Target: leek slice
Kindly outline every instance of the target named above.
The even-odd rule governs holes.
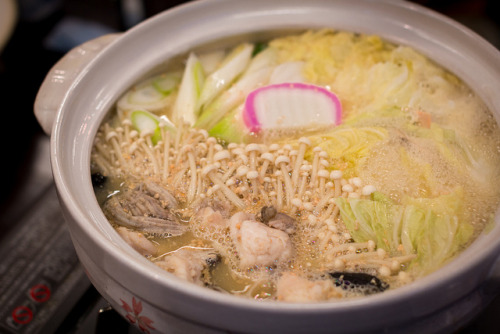
[[[197,117],[197,111],[196,106],[200,95],[200,91],[204,81],[204,72],[201,63],[195,54],[191,53],[188,58],[180,86],[179,91],[173,110],[172,119],[177,123],[181,121],[187,122],[191,125],[193,125]]]
[[[161,110],[167,107],[170,101],[169,97],[174,90],[178,87],[181,76],[181,72],[173,72],[165,73],[144,81],[133,87],[117,102],[118,109],[128,111],[136,109],[145,109],[149,111],[154,112]]]
[[[235,78],[241,74],[245,69],[250,61],[252,54],[253,48],[252,44],[245,43],[238,46],[226,57],[218,69],[209,76],[207,78],[203,86],[198,103],[198,109],[203,110],[204,106],[211,102],[216,96],[233,82]]]
[[[216,50],[218,51],[215,51],[204,53],[198,55],[198,58],[206,74],[208,75],[215,71],[220,65],[224,59],[226,55],[224,51],[220,50]]]
[[[209,129],[224,117],[224,115],[237,105],[242,103],[247,95],[255,88],[267,82],[271,73],[272,69],[271,67],[266,67],[248,74],[243,77],[227,90],[204,110],[200,117],[195,124],[196,127]]]
[[[134,110],[130,115],[130,117],[133,127],[139,132],[141,136],[151,135],[151,139],[154,146],[161,139],[160,118],[153,114],[145,110]]]
[[[268,48],[255,56],[250,62],[241,77],[228,89],[223,92],[211,103],[207,106],[200,116],[195,125],[197,127],[211,129],[218,122],[222,120],[228,112],[232,110],[238,105],[243,103],[247,95],[253,90],[268,83],[271,74],[277,61],[277,54],[275,49]]]
[[[249,135],[249,132],[241,118],[241,109],[243,108],[242,104],[229,112],[208,131],[209,135],[227,143],[240,143],[245,142],[246,137]]]
[[[156,91],[166,96],[172,93],[176,89],[179,84],[180,80],[180,72],[169,73],[160,75],[152,79],[152,85]]]

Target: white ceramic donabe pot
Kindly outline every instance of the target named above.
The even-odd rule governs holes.
[[[421,7],[402,1],[338,0],[293,0],[267,1],[210,0],[191,3],[160,14],[123,34],[103,37],[76,48],[54,66],[41,88],[35,104],[35,112],[44,129],[51,134],[51,159],[56,185],[77,253],[93,284],[115,309],[145,331],[190,333],[211,332],[282,333],[437,332],[454,330],[478,312],[488,300],[488,291],[499,288],[500,223],[481,237],[460,256],[442,269],[405,287],[367,298],[331,303],[297,304],[255,301],[226,295],[187,283],[158,268],[130,248],[109,225],[95,199],[90,179],[90,152],[96,132],[104,116],[123,92],[135,82],[164,64],[171,58],[207,42],[223,43],[245,39],[263,38],[273,32],[294,29],[327,27],[364,33],[378,34],[391,41],[412,46],[457,74],[479,94],[498,119],[500,115],[500,53],[476,34],[453,21]]]

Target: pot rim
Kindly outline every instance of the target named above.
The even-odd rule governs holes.
[[[337,302],[299,303],[289,303],[268,301],[260,302],[235,296],[230,296],[188,283],[164,271],[133,251],[120,239],[115,235],[111,226],[107,229],[88,222],[92,220],[102,223],[105,218],[100,209],[95,212],[88,212],[85,207],[81,206],[69,181],[72,172],[64,170],[62,147],[68,142],[63,136],[64,125],[70,113],[67,112],[78,89],[86,80],[85,76],[95,68],[113,50],[145,33],[153,26],[159,22],[175,15],[183,15],[193,10],[221,3],[228,2],[223,0],[204,0],[185,4],[160,14],[133,28],[113,42],[90,63],[68,91],[59,109],[51,137],[51,160],[55,182],[62,201],[76,222],[79,229],[109,256],[129,270],[149,281],[154,281],[163,288],[172,289],[180,294],[211,303],[215,303],[233,308],[251,309],[265,312],[278,310],[282,313],[293,315],[315,314],[324,312],[329,313],[334,311],[348,312],[352,309],[369,308],[404,302],[419,294],[435,294],[458,277],[478,268],[485,262],[491,262],[491,257],[500,254],[500,227],[498,214],[496,218],[496,226],[487,234],[483,234],[466,250],[451,262],[435,272],[406,286],[374,296]],[[400,1],[383,0],[377,2],[384,6],[393,6],[399,10],[407,10],[432,20],[438,20],[450,29],[462,34],[485,52],[487,57],[500,60],[500,53],[487,42],[469,29],[450,19],[418,5]],[[106,113],[102,111],[97,121],[89,123],[94,124],[93,131],[83,130],[78,135],[92,143],[96,128],[95,123],[99,124]],[[93,195],[90,179],[90,170],[86,175],[77,176],[83,182],[81,191]],[[90,165],[90,144],[81,152],[73,152]],[[354,4],[373,3],[377,1],[355,0]],[[94,111],[92,117],[96,117],[99,112]],[[290,0],[280,2],[290,4]],[[135,295],[136,290],[130,289]],[[294,4],[299,5],[297,0]]]

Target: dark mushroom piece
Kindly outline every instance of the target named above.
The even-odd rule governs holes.
[[[264,206],[261,211],[257,216],[260,221],[264,223],[273,228],[281,230],[287,233],[287,234],[291,234],[295,232],[296,228],[296,221],[291,217],[283,213],[279,212],[272,206]]]
[[[334,280],[335,285],[347,291],[351,291],[355,290],[361,292],[365,295],[369,295],[382,292],[389,288],[389,284],[372,275],[364,273],[342,272],[334,272],[329,274]]]
[[[267,224],[270,220],[274,218],[278,212],[273,206],[263,206],[261,210],[257,217],[260,221]]]

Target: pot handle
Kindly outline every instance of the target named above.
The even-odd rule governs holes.
[[[34,113],[37,120],[45,133],[50,135],[55,120],[60,107],[65,98],[70,87],[78,76],[84,69],[100,52],[105,47],[122,34],[117,33],[115,34],[107,34],[88,41],[75,47],[69,51],[50,69],[43,82],[37,94],[34,105]]]

